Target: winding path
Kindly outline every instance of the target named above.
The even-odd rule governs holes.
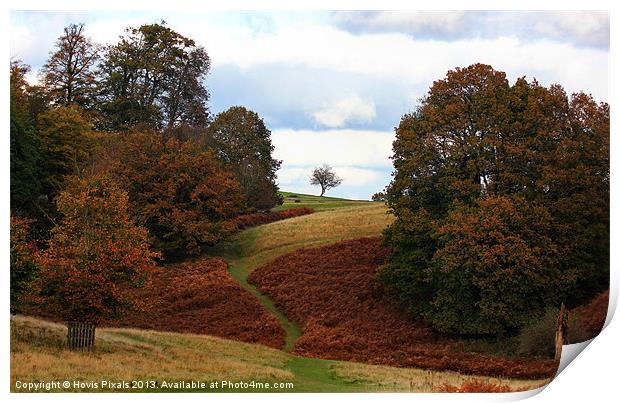
[[[228,270],[232,277],[244,288],[256,296],[261,304],[271,313],[276,317],[285,332],[285,343],[282,350],[289,351],[293,348],[296,340],[301,336],[301,330],[298,325],[291,321],[277,308],[272,300],[267,296],[263,294],[253,285],[248,283],[247,278],[250,272],[246,271],[235,261],[229,261],[229,266]]]
[[[279,310],[271,299],[247,281],[249,274],[258,267],[278,257],[305,247],[314,247],[349,239],[377,235],[393,220],[387,213],[384,203],[364,202],[356,202],[355,206],[343,205],[342,207],[319,211],[312,214],[283,220],[247,229],[240,233],[230,242],[222,244],[211,253],[223,257],[229,263],[228,270],[232,277],[244,288],[256,296],[261,304],[276,317],[285,332],[285,343],[282,350],[288,351],[292,350],[296,341],[302,334],[300,327]]]

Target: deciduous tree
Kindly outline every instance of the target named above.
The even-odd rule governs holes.
[[[60,193],[57,199],[57,206],[63,217],[61,222],[54,230],[47,249],[37,257],[41,268],[39,289],[47,308],[66,321],[96,324],[107,318],[116,318],[139,303],[132,289],[143,285],[150,270],[154,268],[157,254],[150,250],[147,230],[134,224],[128,214],[128,195],[107,177],[93,177],[88,179],[73,178],[66,190]]]
[[[37,274],[37,267],[34,260],[34,255],[35,249],[34,244],[29,238],[28,233],[32,220],[11,216],[10,223],[10,309],[11,313],[18,313],[22,304],[21,297],[30,290],[33,281]]]
[[[119,136],[119,141],[110,169],[112,173],[128,192],[132,211],[139,223],[147,227],[154,238],[153,242],[156,248],[164,252],[167,257],[199,253],[204,246],[214,244],[236,230],[234,219],[243,209],[244,196],[239,184],[232,173],[226,171],[215,156],[213,151],[204,151],[197,143],[190,141],[183,142],[174,138],[151,132],[147,133],[132,133]]]
[[[40,167],[41,159],[40,151],[41,145],[40,139],[36,131],[33,119],[30,110],[28,90],[29,86],[25,79],[25,74],[29,71],[29,67],[18,61],[12,61],[10,75],[10,159],[11,187],[10,191],[11,207],[12,211],[21,210],[34,210],[32,204],[41,193]]]
[[[577,305],[608,286],[609,244],[609,108],[583,93],[568,97],[558,84],[547,88],[521,78],[510,87],[503,72],[478,64],[448,72],[446,78],[435,82],[417,110],[402,117],[394,144],[394,178],[387,190],[388,204],[398,219],[385,233],[385,239],[394,251],[390,264],[379,274],[389,292],[413,312],[440,330],[470,334],[488,334],[512,331],[524,325],[526,318],[544,314],[546,305],[558,306],[561,301]]]
[[[258,114],[241,106],[235,106],[217,115],[214,121],[210,125],[207,133],[209,137],[208,142],[215,150],[218,157],[224,164],[233,170],[245,193],[248,206],[261,210],[272,208],[279,202],[278,188],[275,182],[277,172],[282,162],[273,157],[274,148],[271,141],[271,134]]]
[[[314,168],[313,172],[310,178],[310,184],[315,185],[319,185],[321,188],[321,192],[320,196],[322,197],[328,189],[334,188],[338,186],[342,183],[342,179],[337,176],[333,171],[332,167],[324,163],[322,166]]]
[[[103,127],[114,130],[125,129],[141,124],[151,128],[171,130],[182,124],[205,127],[210,119],[207,104],[209,94],[203,81],[210,67],[210,60],[204,48],[169,28],[163,23],[142,25],[138,28],[128,28],[118,43],[107,48],[101,68],[102,75],[101,94],[103,98],[102,111],[104,118]]]
[[[44,86],[49,92],[54,103],[58,105],[67,105],[76,104],[83,108],[89,108],[93,106],[95,100],[97,80],[96,69],[99,58],[99,46],[95,44],[85,36],[84,24],[71,24],[64,28],[64,32],[58,39],[55,45],[55,50],[51,52],[50,57],[42,69]]]
[[[88,163],[91,159],[94,144],[93,139],[92,123],[84,113],[82,109],[75,105],[55,107],[40,115],[38,121],[38,132],[40,137],[42,158],[41,165],[42,173],[41,178],[44,192],[52,198],[64,187],[63,183],[65,175],[79,174],[85,163]]]

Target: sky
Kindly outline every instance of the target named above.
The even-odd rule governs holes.
[[[512,84],[518,77],[536,78],[542,85],[561,84],[568,93],[579,91],[591,93],[597,101],[608,101],[609,17],[607,12],[570,11],[313,11],[241,12],[106,11],[72,12],[12,11],[11,16],[11,57],[19,59],[33,67],[30,79],[34,81],[64,27],[71,23],[85,23],[87,35],[97,43],[114,44],[125,28],[165,20],[170,28],[193,39],[207,50],[213,65],[205,81],[211,95],[210,109],[215,114],[236,105],[242,105],[258,113],[271,131],[275,157],[284,161],[277,177],[280,189],[292,192],[318,194],[321,190],[308,184],[312,168],[327,162],[343,180],[342,186],[328,191],[327,195],[366,200],[390,183],[392,168],[390,157],[394,131],[402,115],[413,110],[435,80],[443,78],[448,70],[476,63],[485,63],[505,72]]]

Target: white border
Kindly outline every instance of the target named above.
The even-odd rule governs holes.
[[[591,0],[587,2],[568,1],[544,2],[532,0],[512,1],[437,1],[420,3],[410,3],[403,1],[386,0],[381,2],[364,0],[319,0],[302,2],[229,0],[212,4],[200,1],[176,0],[172,2],[141,0],[132,1],[108,0],[94,6],[75,0],[50,1],[40,0],[2,2],[7,9],[2,18],[2,51],[9,58],[9,9],[74,10],[190,10],[287,9],[308,10],[331,9],[389,9],[452,10],[466,9],[491,10],[611,10],[611,37],[610,72],[619,65],[617,61],[617,5],[610,1]],[[374,401],[378,398],[393,401],[461,401],[468,402],[516,400],[531,396],[532,402],[555,401],[608,401],[617,394],[617,380],[619,327],[616,320],[609,325],[551,384],[542,391],[503,395],[435,394],[357,394],[353,395],[335,394],[321,395],[320,399],[331,401],[353,398],[360,401]],[[9,184],[8,81],[6,77],[0,83],[5,133],[0,137],[2,157],[0,184],[5,191],[2,201],[3,213],[0,220],[2,229],[1,247],[5,270],[3,284],[8,287],[9,204],[8,195]],[[240,399],[261,401],[289,401],[314,402],[318,396],[314,394],[257,394],[240,396],[236,394],[187,394],[182,396],[182,400],[195,401],[214,400],[226,402]],[[1,364],[0,391],[9,401],[42,401],[41,395],[9,394],[9,321],[5,320],[1,335]],[[618,234],[617,228],[618,218],[617,210],[612,208],[612,223],[611,240],[612,244],[611,265],[612,269],[610,311],[614,311],[617,304],[618,278],[617,274],[618,252],[617,246]],[[81,401],[87,398],[96,401],[109,400],[110,395],[48,394],[43,398],[47,401]],[[165,401],[180,398],[180,395],[154,394],[139,395],[116,395],[113,399],[144,401]],[[612,186],[611,191],[612,203],[617,200],[617,176],[620,172],[616,160],[612,158],[611,165]],[[617,79],[610,75],[609,103],[613,106],[618,99]],[[617,148],[616,112],[612,106],[612,125],[611,138],[612,156]],[[0,295],[7,313],[8,293],[6,289]]]

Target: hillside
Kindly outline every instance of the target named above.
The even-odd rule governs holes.
[[[281,391],[348,392],[379,391],[405,391],[428,392],[441,388],[444,384],[459,385],[466,381],[489,379],[485,377],[465,376],[450,372],[435,372],[413,369],[402,369],[335,361],[308,359],[256,344],[243,343],[210,336],[172,333],[130,329],[98,329],[97,334],[97,350],[93,352],[71,352],[62,347],[66,334],[66,326],[23,316],[13,316],[11,320],[11,390],[16,392],[15,381],[30,382],[67,379],[83,381],[79,387],[70,387],[67,391],[120,391],[116,389],[94,388],[87,383],[104,379],[110,382],[133,380],[152,380],[160,382],[156,388],[140,388],[124,390],[137,392],[154,391],[198,391],[186,388],[176,389],[162,388],[162,380],[170,383],[197,380],[209,383],[214,381],[270,383],[280,383]],[[499,380],[515,389],[529,389],[543,386],[541,381]],[[232,387],[199,390],[219,392],[272,391],[276,389],[243,389]],[[285,383],[293,382],[293,389]]]
[[[305,194],[289,192],[279,192],[284,199],[284,203],[281,205],[276,207],[276,210],[282,210],[299,207],[307,207],[312,208],[315,210],[323,210],[346,207],[359,206],[368,204],[368,201],[358,200],[352,200],[348,199],[324,196],[309,195]]]
[[[557,363],[552,359],[538,359],[518,357],[507,357],[508,350],[501,357],[487,353],[470,351],[463,345],[463,339],[439,334],[421,323],[414,322],[410,316],[391,301],[376,278],[376,271],[387,262],[391,251],[382,245],[380,237],[368,237],[335,243],[315,248],[304,248],[277,258],[254,270],[249,277],[249,281],[274,300],[283,312],[302,327],[302,335],[295,343],[293,352],[304,356],[320,358],[362,362],[374,364],[442,370],[453,370],[465,373],[528,379],[552,377],[557,369]]]
[[[280,256],[301,248],[321,245],[359,237],[380,235],[383,230],[394,218],[388,214],[384,203],[370,202],[352,202],[353,206],[346,199],[334,203],[331,208],[320,210],[312,214],[280,221],[247,229],[236,236],[230,241],[222,243],[212,250],[212,254],[224,257],[229,263],[229,272],[242,286],[258,297],[261,302],[280,322],[286,333],[285,349],[290,349],[301,334],[300,328],[279,311],[270,299],[261,293],[252,285],[247,282],[248,275],[256,268]]]
[[[303,334],[299,325],[304,322],[297,316],[287,317],[278,305],[248,282],[248,276],[256,269],[296,251],[367,237],[377,237],[393,219],[383,203],[334,199],[321,205],[315,213],[249,228],[209,251],[210,255],[224,257],[228,262],[228,272],[237,283],[256,297],[261,306],[273,315],[285,333],[284,345],[278,327],[263,328],[254,320],[249,320],[242,333],[237,334],[231,326],[239,323],[236,317],[224,318],[243,310],[238,300],[239,310],[229,310],[223,315],[207,308],[203,303],[210,305],[221,297],[226,302],[230,292],[203,298],[192,280],[174,275],[185,270],[196,271],[191,261],[170,267],[171,271],[158,279],[160,283],[171,275],[191,290],[192,295],[180,293],[178,299],[163,288],[156,296],[164,301],[162,314],[171,305],[183,305],[184,312],[167,312],[172,316],[164,321],[158,313],[146,319],[133,317],[123,322],[124,326],[184,332],[173,333],[148,330],[104,328],[97,331],[97,350],[93,353],[70,352],[60,348],[66,331],[64,326],[26,317],[12,318],[11,379],[72,378],[77,372],[84,378],[183,380],[199,378],[206,381],[227,379],[231,381],[294,382],[296,391],[427,391],[440,390],[446,385],[458,386],[469,380],[488,381],[488,376],[463,375],[456,372],[392,367],[343,361],[338,359],[365,361],[346,355],[319,358],[314,354],[305,357],[289,353]],[[200,281],[207,286],[204,292],[213,293],[219,282],[256,309],[256,305],[229,282],[230,277],[215,273]],[[500,381],[514,390],[530,389],[542,385],[545,380],[505,380]],[[248,344],[207,335],[194,335],[192,331],[282,347],[284,351],[257,344]],[[215,330],[208,322],[217,316],[219,322],[232,325]],[[394,362],[378,360],[374,363],[394,365]],[[316,336],[310,332],[304,340]]]

